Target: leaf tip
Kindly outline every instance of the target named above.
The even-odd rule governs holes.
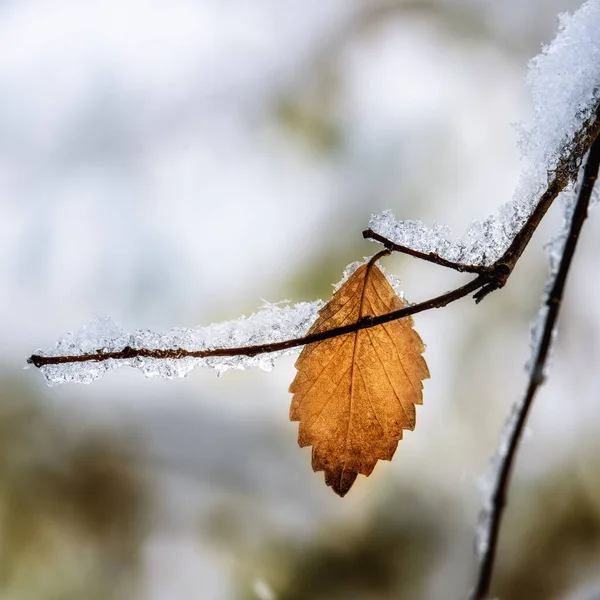
[[[337,495],[343,498],[346,495],[353,485],[357,477],[358,473],[353,471],[349,471],[346,469],[343,468],[332,471],[325,471],[325,482]]]

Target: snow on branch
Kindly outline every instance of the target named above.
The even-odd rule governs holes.
[[[304,336],[317,317],[318,310],[324,305],[321,301],[300,303],[294,305],[265,303],[261,310],[247,317],[197,328],[174,328],[162,334],[140,329],[130,334],[120,325],[107,316],[99,316],[75,331],[66,335],[51,349],[37,351],[36,355],[44,357],[55,356],[80,357],[91,354],[128,353],[127,349],[167,350],[178,349],[195,352],[220,348],[233,348],[243,346],[252,346]],[[148,377],[156,376],[170,379],[185,376],[189,371],[198,366],[214,368],[220,373],[230,369],[241,369],[257,366],[265,370],[272,369],[275,359],[293,350],[284,350],[280,352],[253,356],[223,356],[202,358],[190,356],[179,358],[159,358],[138,355],[126,358],[69,362],[43,365],[40,369],[49,385],[69,382],[88,383],[101,377],[109,370],[127,366],[138,368]]]
[[[372,231],[396,244],[426,254],[433,253],[444,259],[466,265],[491,265],[506,252],[516,235],[523,227],[538,204],[540,194],[556,182],[561,190],[576,178],[579,165],[598,127],[597,115],[600,102],[600,1],[589,0],[573,15],[564,14],[559,17],[559,31],[552,43],[544,48],[540,54],[530,61],[527,80],[532,94],[533,112],[531,120],[519,126],[523,171],[512,201],[502,206],[497,214],[482,221],[473,222],[462,237],[454,239],[448,227],[437,225],[429,228],[420,221],[396,221],[390,210],[373,216],[368,226]]]
[[[287,301],[272,303],[266,302],[258,312],[230,321],[193,328],[174,328],[162,334],[140,329],[131,334],[108,316],[101,315],[60,339],[53,348],[36,352],[28,361],[39,367],[49,385],[71,382],[88,383],[103,376],[107,371],[125,366],[136,367],[148,377],[161,377],[170,379],[184,376],[196,366],[213,368],[220,374],[231,369],[244,369],[256,366],[267,371],[272,369],[277,358],[283,355],[297,352],[302,344],[294,344],[275,351],[271,349],[260,350],[260,346],[282,344],[303,338],[317,318],[318,312],[325,304],[322,300],[291,305]],[[344,270],[341,281],[333,286],[335,292],[368,258],[351,264]],[[398,277],[382,271],[399,297],[403,297]],[[241,348],[251,348],[259,351],[244,354],[234,352]],[[58,356],[59,361],[56,365],[46,360]]]

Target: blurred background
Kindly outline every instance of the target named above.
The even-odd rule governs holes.
[[[553,208],[505,289],[476,306],[470,299],[415,317],[431,372],[415,432],[406,434],[392,463],[381,463],[341,501],[310,468],[310,450],[297,448],[297,424],[287,421],[294,357],[281,359],[272,373],[195,371],[181,381],[148,380],[134,370],[113,371],[91,385],[47,387],[36,370],[22,370],[27,356],[102,312],[131,329],[185,327],[247,315],[267,301],[327,299],[346,265],[376,251],[360,234],[372,214],[390,207],[398,218],[450,224],[457,234],[510,199],[520,171],[515,123],[528,117],[530,99],[525,83],[527,63],[555,35],[557,13],[578,7],[578,0],[251,0],[106,0],[102,2],[1,0],[0,15],[0,599],[161,600],[192,598],[207,600],[463,599],[474,579],[473,538],[481,503],[480,483],[512,402],[523,392],[531,321],[537,310],[548,271],[543,245],[561,222],[560,207]],[[504,600],[600,599],[600,373],[600,280],[593,276],[600,247],[598,215],[592,213],[582,237],[568,287],[549,381],[539,394],[518,461],[499,550],[493,593]],[[405,257],[392,257],[383,264],[402,279],[408,300],[419,301],[463,282],[461,275]]]

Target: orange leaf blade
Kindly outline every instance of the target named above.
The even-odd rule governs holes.
[[[324,471],[326,484],[342,497],[347,493],[359,474],[370,475],[378,460],[391,460],[404,429],[415,429],[415,404],[422,404],[422,380],[430,376],[422,355],[424,345],[413,327],[413,319],[408,317],[382,325],[307,345],[296,362],[297,374],[290,387],[293,396],[290,409],[290,420],[299,422],[298,442],[301,447],[312,445],[312,466],[315,471]],[[358,268],[323,308],[309,333],[316,333],[352,323],[366,316],[378,316],[400,308],[404,305],[378,267],[370,262]]]

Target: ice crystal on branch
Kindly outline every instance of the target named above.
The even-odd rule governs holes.
[[[319,300],[290,305],[288,301],[273,303],[265,302],[261,310],[247,317],[243,316],[235,320],[194,328],[175,328],[161,334],[146,330],[140,330],[130,333],[107,316],[99,316],[76,331],[62,337],[52,349],[38,350],[35,354],[41,356],[67,356],[98,355],[96,360],[45,365],[40,368],[49,385],[69,382],[88,383],[101,377],[109,370],[127,366],[137,368],[149,377],[156,376],[170,379],[184,376],[192,369],[198,366],[213,368],[220,373],[232,369],[244,369],[257,366],[264,370],[271,370],[279,356],[300,352],[301,347],[251,356],[229,356],[166,358],[139,356],[131,358],[102,358],[102,354],[121,352],[126,349],[205,351],[215,349],[242,348],[280,342],[305,336],[315,321],[324,302]],[[341,282],[333,286],[336,291],[363,262],[357,262],[346,267]],[[386,278],[399,296],[403,297],[399,284],[399,279],[387,273]]]
[[[465,236],[454,241],[449,226],[435,225],[431,228],[427,227],[420,221],[396,221],[391,211],[387,210],[372,217],[368,227],[378,234],[397,244],[425,253],[434,253],[447,260],[467,265],[489,265],[499,258],[512,239],[512,229],[508,229],[501,223],[491,217],[483,221],[475,221],[469,228]],[[512,208],[507,204],[506,210]],[[525,222],[526,217],[522,221],[521,225]]]
[[[266,303],[258,313],[232,321],[219,323],[197,328],[174,328],[163,334],[141,329],[129,334],[109,317],[101,316],[83,326],[78,330],[63,337],[52,349],[36,353],[43,356],[74,356],[122,351],[125,347],[151,349],[182,349],[192,351],[257,345],[304,336],[314,321],[323,302],[300,303],[295,305]],[[69,363],[43,366],[41,369],[49,385],[69,382],[88,383],[103,376],[108,370],[125,366],[138,368],[147,376],[157,376],[170,379],[184,376],[196,366],[211,367],[220,372],[257,366],[265,370],[271,369],[277,357],[295,350],[290,350],[250,357],[246,356],[164,359],[142,357]]]
[[[475,546],[476,553],[479,558],[483,557],[489,549],[491,531],[490,530],[492,515],[494,508],[494,497],[497,491],[499,474],[508,454],[511,440],[514,436],[524,404],[524,398],[520,398],[513,406],[501,432],[500,441],[496,452],[489,462],[486,472],[480,478],[477,483],[483,500],[483,506],[476,531]]]

